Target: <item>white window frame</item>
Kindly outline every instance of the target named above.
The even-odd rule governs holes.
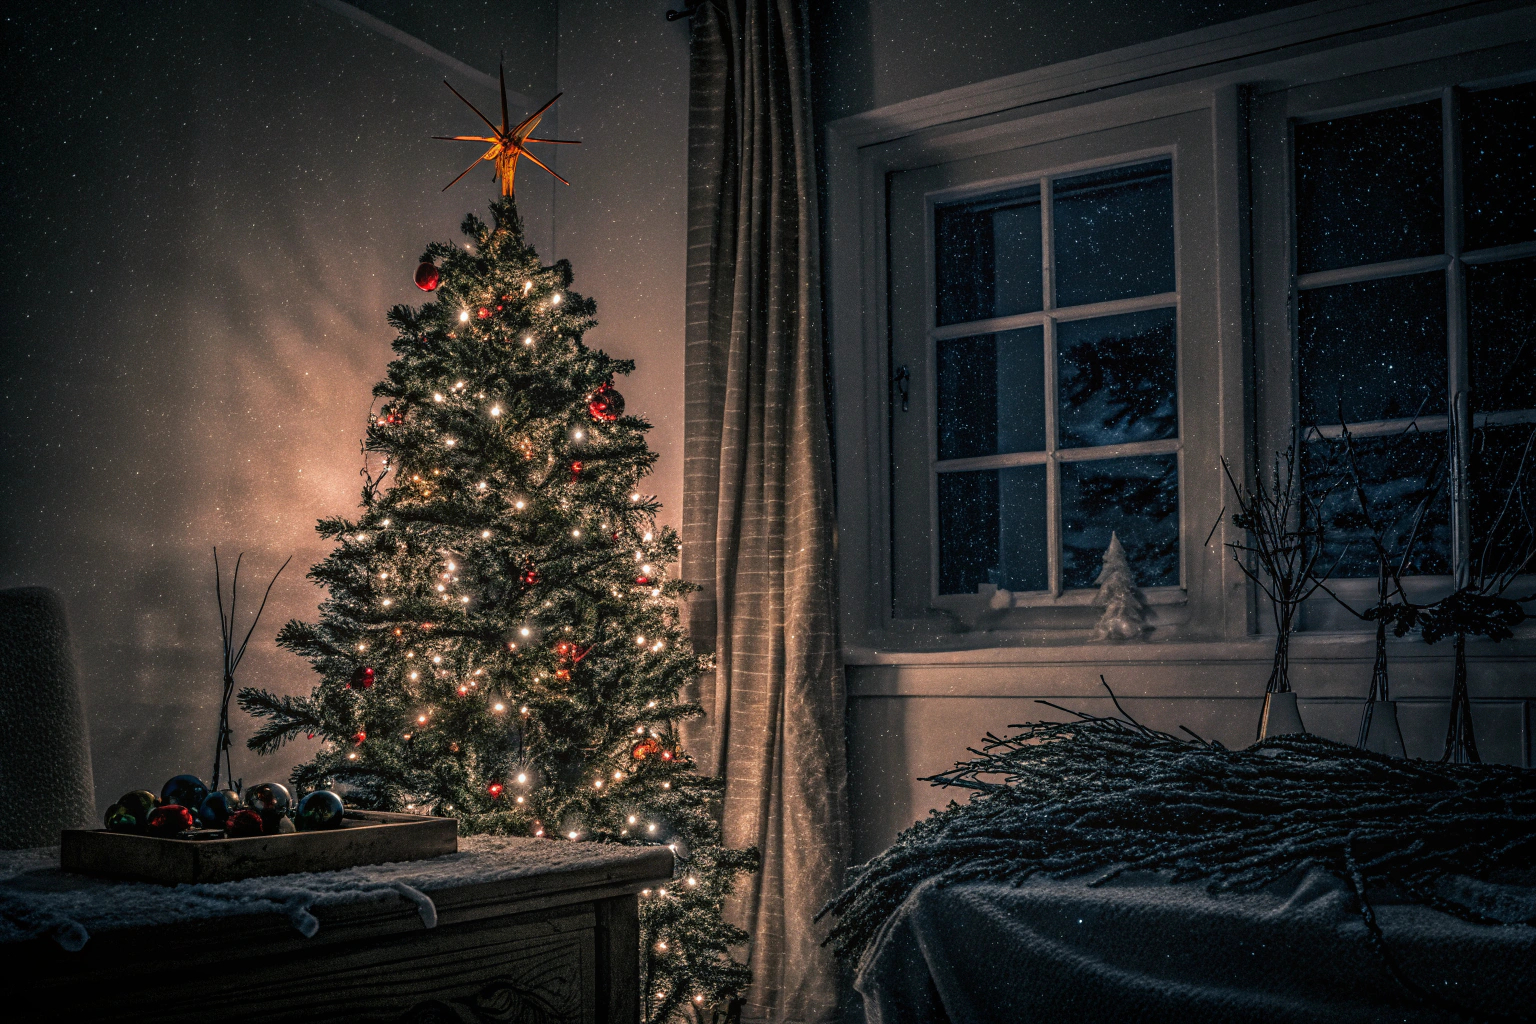
[[[1451,573],[1408,577],[1404,584],[1416,600],[1434,599],[1466,582],[1471,541],[1469,476],[1472,435],[1476,427],[1536,422],[1536,410],[1469,414],[1470,372],[1466,267],[1536,256],[1536,241],[1465,251],[1462,244],[1463,195],[1459,105],[1464,92],[1536,81],[1536,43],[1514,42],[1367,71],[1326,82],[1291,85],[1255,95],[1252,102],[1252,161],[1274,175],[1272,187],[1258,191],[1254,214],[1257,332],[1260,371],[1258,433],[1269,451],[1341,436],[1338,424],[1303,424],[1300,417],[1299,308],[1301,292],[1345,284],[1440,272],[1446,286],[1447,405],[1453,412],[1457,437],[1451,438],[1452,415],[1442,414],[1403,419],[1350,422],[1349,431],[1356,437],[1389,436],[1411,429],[1445,433],[1450,447],[1449,486],[1460,491],[1462,500],[1450,499]],[[1441,109],[1444,235],[1440,254],[1298,274],[1296,266],[1294,160],[1294,126],[1373,112],[1435,100]],[[1326,596],[1304,609],[1302,628],[1342,629],[1363,628]],[[1359,609],[1375,602],[1375,576],[1333,580],[1328,588]]]
[[[1080,621],[1041,621],[1022,630],[992,630],[940,608],[931,615],[900,617],[891,614],[891,541],[886,410],[892,396],[886,254],[887,183],[892,172],[1193,111],[1210,116],[1212,165],[1210,252],[1192,252],[1185,239],[1177,255],[1181,284],[1192,273],[1211,275],[1216,355],[1180,372],[1181,432],[1185,465],[1230,462],[1236,475],[1251,476],[1258,452],[1273,450],[1270,350],[1253,345],[1267,275],[1263,253],[1250,250],[1249,198],[1287,185],[1249,152],[1248,99],[1251,87],[1293,88],[1448,55],[1489,50],[1494,40],[1536,38],[1536,10],[1528,4],[1432,0],[1321,0],[1301,6],[944,93],[835,122],[827,128],[827,308],[835,390],[837,479],[844,645],[847,651],[958,650],[1041,643],[1074,645],[1088,641]],[[1223,546],[1242,537],[1223,516],[1208,538],[1186,511],[1188,473],[1181,472],[1182,552],[1189,613],[1169,639],[1236,641],[1259,629],[1255,596]],[[1186,410],[1196,394],[1217,411],[1209,430],[1193,437]]]
[[[1172,308],[1177,325],[1180,313],[1178,216],[1173,217],[1175,288],[1170,292],[1064,307],[1056,305],[1055,269],[1054,186],[1057,179],[1167,159],[1172,164],[1172,210],[1179,210],[1179,157],[1175,146],[1165,146],[1060,166],[1014,178],[963,185],[930,193],[925,198],[925,275],[928,313],[926,359],[928,366],[936,365],[937,342],[1039,326],[1044,330],[1044,450],[944,460],[938,456],[938,399],[935,376],[930,375],[927,402],[931,483],[928,521],[938,527],[937,478],[942,473],[1042,465],[1046,467],[1046,530],[1048,587],[1040,591],[1012,593],[1010,607],[1034,607],[1084,602],[1079,593],[1066,594],[1062,578],[1062,513],[1059,463],[1182,453],[1182,406],[1177,395],[1179,430],[1172,438],[1110,446],[1059,447],[1059,391],[1056,330],[1059,323]],[[1032,184],[1039,186],[1042,248],[1042,310],[941,326],[937,325],[937,240],[933,233],[938,207],[969,199],[978,198]],[[963,608],[962,596],[939,593],[939,545],[936,533],[931,544],[930,601],[937,607]],[[1179,583],[1149,589],[1150,596],[1161,605],[1182,602],[1184,547],[1181,535]],[[1176,358],[1183,347],[1175,326]]]

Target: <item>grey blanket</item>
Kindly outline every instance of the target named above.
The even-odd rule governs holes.
[[[1467,1018],[1415,997],[1392,977],[1343,882],[1315,868],[1253,892],[1209,893],[1201,882],[1172,884],[1156,874],[1130,874],[1095,889],[1082,877],[1057,880],[1036,875],[1017,887],[1004,883],[921,884],[887,921],[862,961],[856,982],[870,1024],[1022,1022],[1222,1022],[1431,1022],[1485,1019],[1530,1019],[1536,1005],[1536,888],[1447,880],[1458,900],[1508,924],[1474,924],[1417,904],[1372,898],[1388,954],[1412,984],[1479,1013]]]

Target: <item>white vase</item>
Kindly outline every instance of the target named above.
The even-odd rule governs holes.
[[[1299,714],[1295,691],[1266,693],[1259,731],[1260,741],[1275,736],[1302,733],[1306,731]]]
[[[1382,701],[1367,701],[1364,708],[1365,724],[1365,734],[1360,748],[1370,751],[1395,757],[1405,757],[1405,749],[1398,721],[1395,701],[1386,700]]]

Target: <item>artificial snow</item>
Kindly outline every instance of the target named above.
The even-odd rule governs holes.
[[[427,860],[361,866],[338,871],[260,877],[231,882],[173,885],[105,880],[61,871],[57,846],[0,852],[0,942],[17,942],[47,935],[68,951],[79,951],[95,932],[249,915],[283,914],[304,937],[313,937],[321,925],[313,910],[359,903],[403,901],[413,904],[426,928],[435,927],[438,916],[430,894],[436,891],[540,875],[561,870],[605,866],[634,856],[631,848],[543,839],[476,836],[459,838],[459,852]]]

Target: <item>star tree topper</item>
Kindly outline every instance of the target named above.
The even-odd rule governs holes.
[[[499,65],[501,106],[501,127],[497,127],[444,79],[444,84],[462,101],[481,118],[493,133],[491,137],[470,136],[432,137],[436,139],[451,141],[473,141],[491,144],[490,148],[447,186],[442,191],[449,189],[483,161],[492,162],[504,196],[513,197],[516,166],[520,157],[525,156],[564,184],[571,184],[526,149],[525,143],[532,142],[551,144],[581,144],[575,141],[534,138],[530,136],[544,114],[563,94],[558,94],[536,112],[515,126],[509,126],[504,67]]]

